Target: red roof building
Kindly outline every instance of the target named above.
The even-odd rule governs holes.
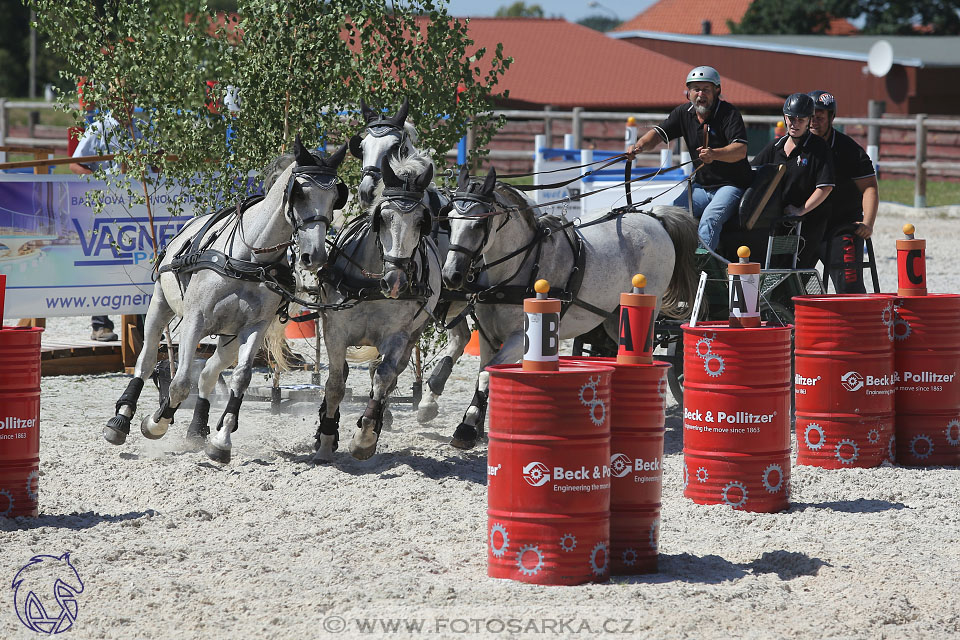
[[[753,0],[660,0],[633,18],[619,25],[614,31],[650,31],[689,34],[711,33],[717,36],[731,33],[726,21],[740,22]],[[850,35],[859,32],[852,24],[844,19],[832,19],[826,33],[830,35]],[[704,21],[709,21],[709,30],[705,31]]]
[[[547,105],[560,109],[579,107],[595,111],[666,111],[684,102],[683,87],[689,64],[605,35],[589,28],[560,19],[506,18],[471,18],[468,27],[470,36],[476,44],[492,50],[498,42],[503,44],[504,55],[515,59],[496,88],[501,92],[509,90],[508,97],[498,101],[501,107],[537,109]],[[724,98],[741,109],[769,112],[779,110],[783,99],[771,93],[731,79],[725,79],[723,86]]]

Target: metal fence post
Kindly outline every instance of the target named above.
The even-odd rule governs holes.
[[[871,123],[867,128],[867,145],[866,150],[868,155],[873,162],[877,171],[877,176],[879,177],[879,171],[876,166],[879,161],[879,150],[880,126]],[[868,118],[875,119],[881,118],[885,110],[885,102],[877,100],[868,100]]]
[[[916,119],[916,128],[915,189],[914,207],[919,208],[923,208],[927,207],[926,188],[926,170],[923,165],[926,160],[927,151],[926,128],[925,124],[926,114],[917,114]]]
[[[545,146],[548,148],[552,148],[552,120],[548,115],[544,117],[544,131],[543,135],[545,136],[546,142]],[[544,107],[544,111],[547,112],[553,111],[553,107],[551,105],[547,105]]]
[[[572,133],[574,137],[574,148],[579,149],[583,148],[583,125],[581,117],[583,111],[583,107],[574,107],[572,111]]]
[[[6,107],[7,99],[3,98],[0,98],[0,146],[5,145],[8,132],[7,105]],[[0,151],[0,162],[6,162],[6,152]]]

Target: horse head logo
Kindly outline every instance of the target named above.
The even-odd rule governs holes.
[[[68,552],[59,557],[47,555],[34,556],[29,563],[20,569],[14,578],[11,587],[14,591],[14,599],[17,616],[24,625],[33,631],[49,635],[61,633],[71,628],[77,617],[78,610],[77,597],[84,589],[83,583],[71,562]]]

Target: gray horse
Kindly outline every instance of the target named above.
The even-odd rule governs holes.
[[[165,249],[157,265],[159,273],[145,323],[144,344],[135,368],[135,375],[116,404],[116,414],[102,431],[106,441],[119,445],[125,441],[143,384],[155,367],[162,329],[176,316],[182,317],[178,369],[157,412],[142,419],[141,433],[150,440],[164,436],[177,408],[189,393],[194,354],[203,335],[218,335],[217,346],[199,376],[199,397],[187,437],[200,444],[208,434],[209,399],[221,371],[237,360],[229,385],[230,397],[216,430],[205,446],[208,457],[219,462],[229,462],[231,455],[231,433],[237,429],[239,408],[252,374],[252,362],[266,338],[268,350],[282,363],[283,330],[278,317],[285,295],[295,288],[286,249],[292,245],[299,267],[316,272],[327,260],[325,241],[333,211],[343,206],[348,191],[335,174],[346,154],[346,144],[329,158],[311,154],[297,138],[294,147],[295,162],[286,168],[264,197],[241,212],[239,207],[192,219]]]
[[[351,308],[322,314],[323,338],[327,350],[329,367],[317,436],[315,461],[323,462],[333,461],[339,438],[339,407],[345,392],[347,347],[354,345],[371,345],[378,349],[381,359],[374,372],[371,396],[348,449],[356,459],[366,459],[374,455],[382,427],[387,395],[408,363],[413,349],[439,301],[441,281],[438,251],[428,232],[431,222],[426,192],[433,175],[433,164],[429,157],[415,151],[406,157],[388,156],[382,166],[383,183],[377,188],[370,215],[350,222],[340,233],[321,277],[321,293],[324,303],[335,304],[353,300],[358,303]]]
[[[361,114],[366,124],[364,132],[353,137],[350,141],[351,153],[362,161],[363,177],[358,189],[358,194],[364,206],[371,206],[375,190],[380,183],[381,167],[385,158],[392,153],[407,155],[413,153],[418,136],[414,126],[406,120],[409,110],[409,100],[405,99],[395,115],[385,114],[366,105],[364,101],[360,101]],[[438,415],[439,409],[437,400],[441,394],[455,362],[461,357],[470,337],[469,326],[462,320],[448,328],[446,344],[427,382],[425,394],[418,407],[418,422],[427,423]],[[452,295],[446,290],[441,292],[441,300],[436,316],[451,320],[457,317],[465,307],[462,296]],[[446,230],[434,224],[431,233],[442,260],[447,251],[449,236]],[[431,185],[426,192],[430,208],[436,214],[445,203],[445,198]]]
[[[607,333],[616,340],[618,333],[616,313],[620,293],[629,290],[632,275],[643,272],[647,279],[646,293],[658,295],[662,312],[679,317],[694,300],[696,273],[694,258],[697,242],[697,223],[685,210],[673,207],[656,207],[653,213],[629,212],[567,227],[561,219],[550,216],[536,217],[534,207],[517,205],[519,194],[507,198],[503,193],[514,190],[508,185],[497,185],[493,169],[482,183],[469,181],[466,172],[462,172],[449,216],[451,251],[447,254],[443,270],[444,286],[457,290],[482,272],[488,279],[489,287],[480,293],[476,313],[480,327],[480,374],[475,395],[451,441],[452,446],[467,449],[473,447],[483,429],[488,385],[487,366],[520,361],[524,345],[522,298],[531,297],[535,279],[549,280],[552,294],[562,292],[573,300],[562,315],[560,338],[569,339],[584,333],[602,323]]]

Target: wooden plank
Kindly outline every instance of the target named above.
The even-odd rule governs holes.
[[[782,178],[785,172],[785,164],[779,165],[777,173],[771,181],[762,199],[748,220],[745,226],[748,230],[752,230]]]
[[[45,318],[27,318],[18,320],[17,327],[36,327],[45,328],[46,324],[45,322]]]

